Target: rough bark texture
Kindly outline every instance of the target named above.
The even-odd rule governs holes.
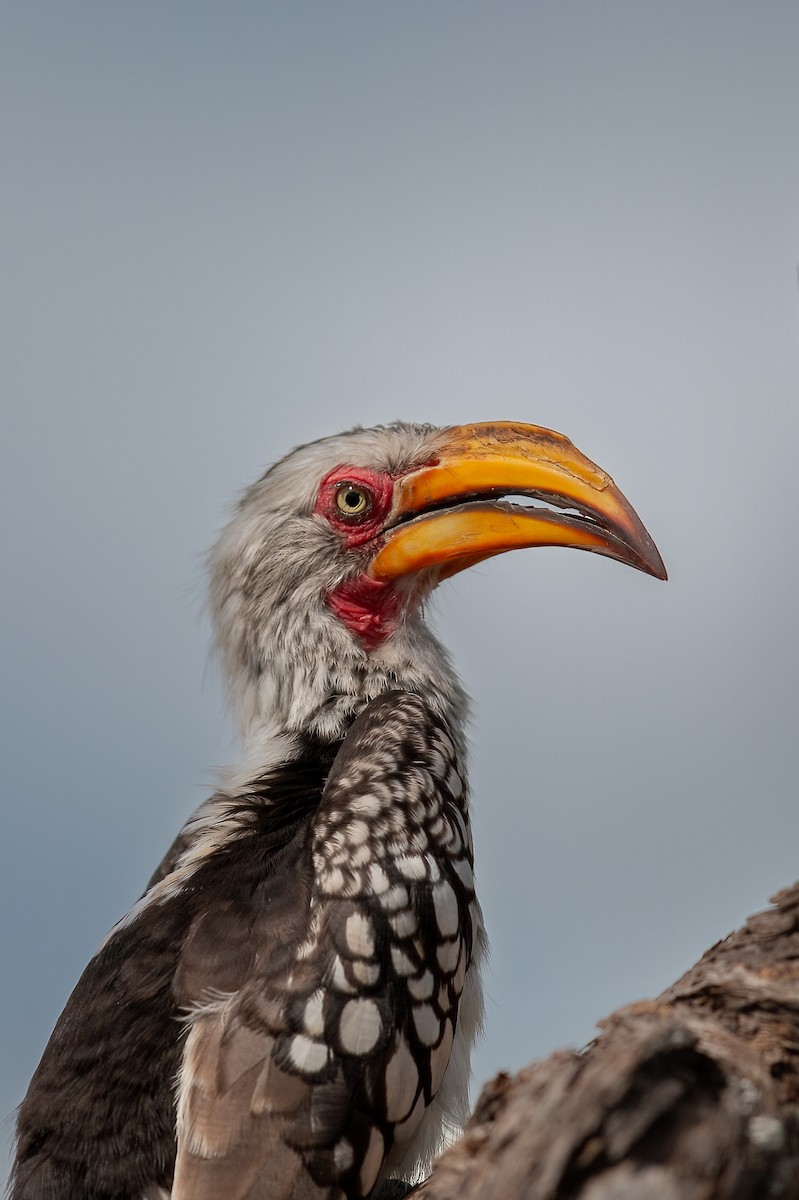
[[[619,1010],[600,1024],[601,1034],[581,1053],[561,1051],[511,1077],[500,1075],[485,1087],[464,1137],[438,1160],[429,1179],[413,1191],[414,1200],[754,1200],[799,1197],[799,883],[775,896],[772,908],[751,918],[744,927],[710,949],[692,969],[658,998]]]

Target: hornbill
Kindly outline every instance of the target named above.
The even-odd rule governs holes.
[[[597,552],[665,580],[662,560],[639,518],[610,478],[560,434],[538,427],[505,422],[446,428],[400,423],[333,436],[294,450],[246,491],[211,554],[211,597],[218,644],[244,740],[242,763],[186,823],[138,902],[110,933],[72,992],[20,1108],[10,1197],[21,1200],[355,1200],[426,1172],[432,1156],[466,1118],[470,1051],[483,1014],[479,970],[486,940],[474,887],[466,776],[466,698],[445,651],[421,619],[424,602],[439,581],[487,557],[521,546],[562,545]]]

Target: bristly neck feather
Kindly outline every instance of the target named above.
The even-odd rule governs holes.
[[[306,733],[326,741],[338,741],[367,702],[388,690],[403,689],[423,696],[447,721],[456,736],[461,739],[468,712],[468,700],[443,646],[428,629],[418,609],[401,612],[392,635],[370,650],[313,591],[312,584],[258,608],[257,622],[245,592],[228,587],[222,604],[215,603],[217,647],[228,678],[229,693],[244,745],[246,761],[254,766],[274,754],[266,749],[276,735]]]
[[[366,703],[384,692],[398,688],[421,695],[444,716],[456,735],[461,735],[467,715],[467,700],[445,650],[420,619],[401,619],[393,635],[371,650],[344,628],[332,612],[320,612],[312,622],[284,610],[277,620],[263,624],[256,637],[248,639],[252,657],[246,667],[240,667],[230,679],[230,693],[249,762],[259,758],[264,741],[279,732],[306,733],[330,742],[339,740]],[[229,648],[225,646],[221,637],[223,656],[230,662]]]

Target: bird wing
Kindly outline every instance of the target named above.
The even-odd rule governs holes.
[[[337,755],[315,815],[288,855],[293,881],[289,889],[271,887],[273,904],[254,894],[245,921],[253,951],[253,970],[236,992],[210,992],[191,1013],[178,1086],[177,1159],[172,1200],[352,1200],[369,1195],[392,1148],[411,1143],[439,1086],[449,1059],[463,984],[473,943],[472,857],[456,751],[442,721],[416,696],[395,692],[372,702],[354,724]],[[193,931],[182,956],[187,971],[227,941],[218,916]]]

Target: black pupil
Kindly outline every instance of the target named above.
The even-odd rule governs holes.
[[[353,508],[357,508],[363,500],[361,494],[353,489],[351,489],[346,492],[344,499],[347,506]]]

